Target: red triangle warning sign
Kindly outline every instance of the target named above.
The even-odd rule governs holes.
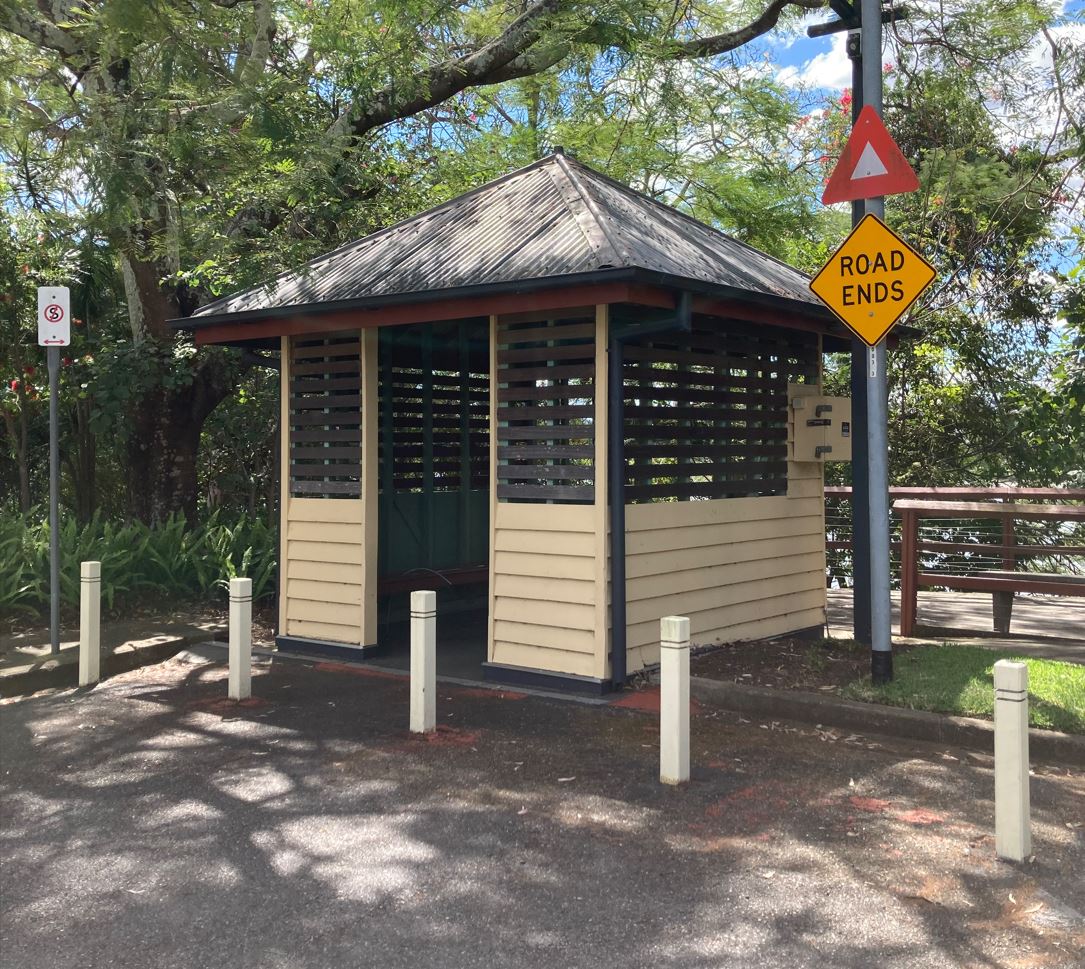
[[[868,105],[861,110],[844,150],[829,180],[822,198],[823,205],[913,191],[919,188],[918,178],[872,106]]]

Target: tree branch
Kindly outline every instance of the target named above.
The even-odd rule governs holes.
[[[0,28],[18,36],[41,48],[53,50],[66,58],[80,56],[82,48],[73,36],[49,20],[35,18],[16,5],[16,0],[0,0]]]
[[[734,50],[765,34],[776,26],[782,14],[787,7],[794,6],[807,11],[816,10],[827,6],[828,0],[772,0],[768,7],[755,19],[745,26],[736,30],[704,38],[696,38],[675,43],[664,49],[662,56],[674,59],[688,59],[709,57]]]
[[[537,42],[541,36],[546,19],[557,11],[561,0],[536,0],[496,38],[470,54],[436,65],[421,73],[408,89],[418,92],[402,94],[403,85],[389,86],[375,95],[363,110],[356,99],[332,126],[328,134],[359,137],[379,126],[417,113],[441,102],[469,87],[492,83],[489,79]]]

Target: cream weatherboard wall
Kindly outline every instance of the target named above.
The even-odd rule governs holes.
[[[630,673],[659,660],[659,619],[670,614],[690,617],[693,642],[700,644],[768,637],[823,624],[826,604],[823,481],[821,464],[791,461],[788,465],[787,496],[777,496],[637,504],[626,506],[626,548],[628,667]],[[817,385],[789,385],[789,398],[818,394]],[[794,436],[793,413],[789,407],[789,450]]]
[[[363,330],[361,342],[362,459],[361,497],[341,498],[291,497],[289,477],[289,438],[290,356],[288,338],[283,338],[281,382],[282,394],[282,485],[281,498],[282,555],[279,634],[354,647],[376,644],[377,628],[377,541],[376,530],[377,486],[376,438],[377,433],[376,330]]]
[[[491,513],[490,602],[488,660],[493,663],[602,679],[606,674],[607,613],[606,592],[606,394],[600,391],[600,376],[606,374],[607,306],[595,308],[595,461],[594,500],[592,504],[531,504],[497,500],[497,381],[491,381],[491,434],[490,503]],[[496,374],[497,317],[490,321],[491,374]]]

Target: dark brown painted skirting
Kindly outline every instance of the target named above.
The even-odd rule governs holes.
[[[584,676],[543,671],[529,668],[486,662],[482,666],[484,680],[509,685],[528,687],[556,692],[598,696],[610,691],[611,685],[609,681]]]
[[[338,643],[287,636],[277,636],[275,640],[277,649],[286,652],[304,655],[331,657],[342,660],[369,660],[386,652],[386,647],[376,645],[353,647]]]

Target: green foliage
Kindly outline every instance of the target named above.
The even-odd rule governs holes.
[[[894,661],[894,680],[885,686],[874,686],[867,680],[850,685],[842,693],[849,698],[917,709],[988,718],[993,716],[993,664],[1000,659],[1011,659],[1027,663],[1029,679],[1029,719],[1031,726],[1085,734],[1085,666],[976,647],[948,644],[943,646],[918,647],[901,652]]]
[[[191,528],[182,517],[176,515],[160,526],[106,521],[98,514],[83,526],[70,517],[60,527],[61,595],[63,606],[76,607],[79,601],[79,563],[93,559],[102,563],[102,599],[107,610],[149,601],[171,603],[203,598],[227,586],[230,578],[242,576],[252,578],[254,599],[273,596],[276,573],[277,535],[262,520],[242,516],[231,522],[216,513],[204,523]],[[49,523],[34,512],[27,516],[5,516],[0,522],[0,617],[18,614],[41,615],[49,608]]]

